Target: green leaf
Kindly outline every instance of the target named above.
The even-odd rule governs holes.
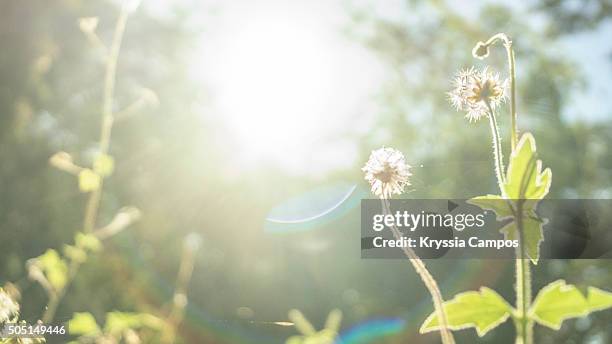
[[[163,320],[162,320],[150,314],[144,313],[111,312],[107,313],[104,331],[113,335],[119,334],[129,329],[136,329],[144,327],[159,330],[164,326]]]
[[[510,160],[507,172],[506,181],[504,187],[507,198],[515,200],[520,199],[532,199],[539,200],[544,198],[548,193],[551,185],[552,173],[548,168],[542,172],[542,161],[537,159],[535,138],[529,133],[525,133],[519,141],[516,148],[510,156]]]
[[[539,250],[540,244],[543,240],[543,227],[547,222],[546,220],[540,219],[533,213],[523,216],[522,221],[524,237],[523,236],[524,243],[520,243],[525,246],[525,254],[529,257],[533,264],[537,264],[539,259]],[[505,226],[499,230],[504,234],[506,240],[519,240],[520,236],[516,220],[514,220]]]
[[[63,252],[64,250],[64,255],[70,259],[79,263],[84,263],[87,259],[87,253],[82,249],[81,248],[70,245],[64,245]]]
[[[557,330],[561,328],[561,323],[566,319],[574,317],[579,317],[585,315],[587,311],[587,304],[586,300],[580,291],[574,285],[567,285],[564,280],[558,280],[544,287],[538,294],[534,302],[530,311],[530,316],[539,323]]]
[[[285,344],[301,344],[305,341],[304,340],[303,336],[299,336],[295,335],[288,338],[285,342]]]
[[[479,293],[475,291],[465,292],[457,295],[451,300],[444,303],[444,307],[450,330],[458,330],[473,327],[476,329],[478,336],[482,337],[489,331],[504,322],[510,315],[512,311],[512,307],[498,294],[493,290],[482,286]],[[435,330],[439,330],[440,326],[436,313],[434,311],[425,321],[420,329],[420,333],[427,333]]]
[[[56,251],[52,249],[48,249],[44,254],[40,256],[36,259],[36,263],[40,269],[44,272],[47,279],[56,291],[61,289],[65,286],[67,279],[67,266],[64,260],[61,259],[59,255]]]
[[[294,324],[294,325],[298,331],[305,335],[311,335],[317,332],[313,326],[299,310],[294,309],[289,311],[289,318]]]
[[[505,199],[501,196],[497,195],[492,195],[488,194],[490,195],[474,197],[467,201],[467,203],[475,205],[479,207],[484,210],[490,210],[495,212],[497,220],[503,220],[509,218],[513,216],[512,209],[509,203],[508,204],[509,200]]]
[[[93,315],[87,312],[81,313],[75,313],[72,318],[68,323],[69,334],[73,335],[90,336],[99,334],[101,331]]]
[[[100,175],[89,169],[82,169],[78,176],[79,186],[79,190],[82,192],[89,192],[97,190],[101,184],[101,179]]]
[[[95,235],[91,234],[86,234],[79,231],[75,236],[75,240],[76,246],[81,248],[86,249],[92,252],[96,252],[100,250],[102,246],[100,241]]]
[[[100,154],[95,158],[93,165],[93,170],[99,175],[103,177],[109,176],[113,173],[114,167],[114,160],[112,156],[105,154]]]
[[[560,329],[562,322],[567,319],[585,316],[590,313],[612,307],[612,293],[607,292],[593,287],[588,287],[588,295],[585,299],[583,295],[574,285],[568,284],[563,280],[559,280],[549,284],[539,292],[529,312],[530,317],[542,325],[552,328],[556,330]]]
[[[136,313],[114,312],[109,312],[106,316],[105,326],[104,331],[108,333],[114,334],[118,334],[128,329],[138,328],[142,326],[142,322],[140,316],[140,314]]]
[[[588,307],[591,311],[597,311],[609,308],[612,308],[612,293],[593,287],[588,287],[588,295],[587,299]]]

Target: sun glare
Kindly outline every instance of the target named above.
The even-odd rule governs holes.
[[[328,104],[333,100],[333,70],[331,66],[330,47],[324,45],[324,40],[306,27],[287,18],[259,18],[245,25],[242,32],[238,33],[228,47],[227,56],[224,66],[225,73],[219,89],[219,100],[223,109],[229,116],[230,125],[249,146],[253,153],[260,154],[298,147],[307,142],[320,126]]]
[[[343,40],[337,26],[332,25],[333,19],[317,17],[322,11],[293,7],[272,6],[255,11],[230,9],[226,14],[223,29],[204,38],[203,47],[204,55],[208,56],[202,67],[207,70],[204,77],[210,87],[215,110],[224,118],[224,124],[233,140],[239,145],[245,158],[252,161],[266,160],[283,164],[294,164],[298,155],[302,159],[324,149],[322,145],[346,121],[347,111],[355,111],[357,101],[364,98],[358,68],[354,62],[359,60]]]

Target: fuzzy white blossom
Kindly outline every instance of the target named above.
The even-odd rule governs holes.
[[[473,66],[469,69],[461,70],[457,75],[453,81],[453,89],[448,93],[449,99],[453,106],[459,111],[466,111],[466,117],[470,122],[479,120],[480,118],[485,117],[489,114],[490,110],[494,110],[507,100],[508,79],[500,80],[499,74],[491,71],[488,67],[478,71]]]
[[[370,183],[372,192],[377,196],[383,199],[389,199],[394,194],[399,194],[403,193],[405,186],[410,185],[409,178],[412,174],[410,172],[410,166],[406,162],[403,154],[398,150],[391,148],[384,147],[372,152],[366,164],[362,169],[365,173],[365,179]]]
[[[19,305],[14,301],[10,295],[0,288],[0,323],[6,322],[8,320],[19,312]]]

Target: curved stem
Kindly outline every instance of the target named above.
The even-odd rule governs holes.
[[[102,121],[99,144],[100,154],[107,154],[110,142],[113,121],[112,106],[114,96],[114,92],[116,73],[116,69],[120,48],[128,17],[128,11],[124,8],[122,8],[114,31],[113,38],[106,66],[104,88],[102,111]],[[50,298],[45,308],[42,319],[43,323],[50,323],[54,318],[58,307],[68,287],[74,279],[81,264],[73,259],[69,266],[69,270],[66,282],[62,289],[55,292]],[[94,229],[101,197],[103,185],[103,178],[98,188],[90,193],[85,209],[83,229],[84,233],[91,233]]]
[[[517,113],[516,110],[516,87],[515,83],[516,79],[515,66],[515,55],[512,47],[513,41],[504,33],[497,33],[488,39],[484,44],[487,48],[488,47],[494,44],[498,41],[502,41],[507,54],[510,82],[510,101],[511,123],[511,145],[512,151],[514,150],[518,141]]]
[[[530,263],[529,259],[525,259],[525,254],[523,246],[523,240],[521,237],[521,249],[517,250],[516,267],[516,293],[517,295],[516,306],[520,313],[518,321],[516,322],[517,332],[516,344],[533,344],[533,322],[527,318],[527,310],[530,306],[532,301]],[[498,41],[502,41],[507,55],[510,80],[510,103],[511,125],[511,151],[515,151],[518,140],[518,131],[516,101],[516,82],[515,55],[512,46],[513,42],[505,33],[497,33],[487,40],[484,44],[487,48]],[[522,220],[521,216],[514,216],[517,220],[517,224],[522,236]],[[492,128],[497,126],[493,117],[491,123]],[[500,190],[504,196],[504,189],[500,186]],[[494,114],[493,113],[489,105],[490,114]],[[499,182],[500,178],[498,173],[497,177]],[[500,137],[498,131],[496,136]],[[500,165],[496,165],[497,170]],[[499,149],[501,154],[501,147]]]
[[[411,248],[407,247],[401,247],[404,253],[410,261],[426,286],[432,298],[436,315],[438,317],[440,325],[440,333],[443,344],[455,344],[454,338],[448,326],[448,321],[443,306],[444,301],[437,283],[428,270],[425,264]],[[381,199],[384,214],[390,214],[390,207],[387,199]],[[396,239],[401,239],[401,234],[396,226],[394,224],[391,228],[393,234]]]
[[[113,118],[112,107],[114,96],[117,63],[124,31],[128,17],[128,10],[122,9],[116,25],[110,50],[107,61],[105,74],[104,85],[102,111],[102,122],[100,130],[99,149],[99,155],[107,154],[108,152],[114,119]],[[93,231],[101,197],[103,182],[103,178],[98,188],[91,193],[86,206],[84,224],[84,231],[87,233]]]

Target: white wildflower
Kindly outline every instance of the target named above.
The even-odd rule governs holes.
[[[460,71],[453,81],[453,90],[448,93],[450,101],[457,110],[467,112],[466,117],[470,122],[479,120],[480,118],[485,117],[489,114],[489,107],[494,110],[507,100],[508,79],[501,81],[498,73],[491,72],[487,67],[482,70],[478,70],[473,67],[472,68]]]
[[[0,288],[0,323],[6,322],[8,320],[19,312],[19,305],[14,301],[10,295]]]
[[[366,164],[362,169],[365,173],[365,179],[370,183],[372,192],[377,196],[383,199],[389,199],[394,194],[401,194],[404,190],[405,186],[409,185],[410,167],[405,161],[404,155],[399,151],[392,148],[386,148],[384,147],[372,152]]]

